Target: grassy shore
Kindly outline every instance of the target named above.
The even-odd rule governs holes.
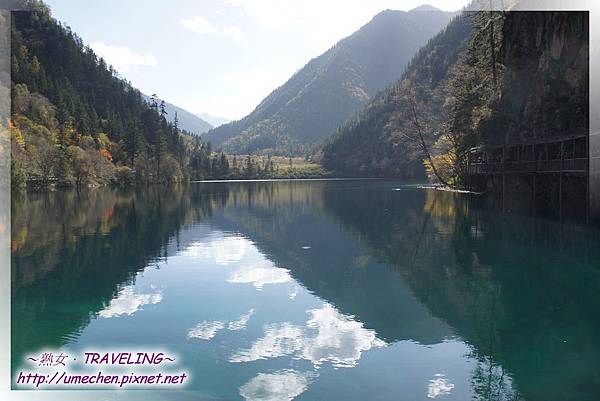
[[[273,156],[272,157],[255,155],[236,155],[234,160],[234,156],[229,155],[227,156],[231,171],[232,178],[323,178],[332,177],[331,173],[325,170],[320,164],[307,160],[303,157],[295,157]],[[248,163],[249,157],[252,164],[254,173],[252,177],[248,177]]]

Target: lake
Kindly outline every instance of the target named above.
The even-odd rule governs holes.
[[[331,181],[196,183],[184,187],[54,192],[13,196],[12,213],[12,375],[27,364],[26,357],[44,349],[63,349],[71,355],[90,349],[160,349],[177,356],[178,367],[189,372],[189,384],[182,390],[98,392],[97,399],[250,400],[597,400],[600,396],[600,240],[597,230],[524,216],[498,213],[474,195],[451,193],[390,181]]]

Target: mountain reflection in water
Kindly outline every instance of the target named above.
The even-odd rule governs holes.
[[[387,399],[594,400],[600,389],[600,375],[595,367],[600,356],[600,273],[600,252],[598,231],[491,211],[467,194],[455,194],[391,182],[361,181],[293,181],[195,184],[187,187],[149,188],[138,191],[99,190],[86,192],[54,192],[14,197],[12,208],[12,359],[13,374],[25,356],[42,348],[153,344],[177,351],[195,379],[189,386],[194,399],[301,400],[324,399]],[[184,392],[170,392],[161,399],[190,399]]]

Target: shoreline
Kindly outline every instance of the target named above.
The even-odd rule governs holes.
[[[203,183],[218,183],[241,182],[269,182],[292,181],[349,181],[372,180],[370,181],[379,180],[386,180],[383,178],[357,178],[335,177],[331,177],[329,178],[274,178],[252,179],[227,179],[205,180],[197,180],[189,181],[190,184]]]

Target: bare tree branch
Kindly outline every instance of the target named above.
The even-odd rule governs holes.
[[[434,162],[428,147],[424,139],[421,125],[418,116],[416,108],[416,100],[413,93],[408,93],[407,98],[410,104],[412,113],[413,123],[419,137],[421,146],[423,151],[427,158],[430,164],[434,174],[441,183],[446,186],[451,186],[439,173],[435,166]]]

